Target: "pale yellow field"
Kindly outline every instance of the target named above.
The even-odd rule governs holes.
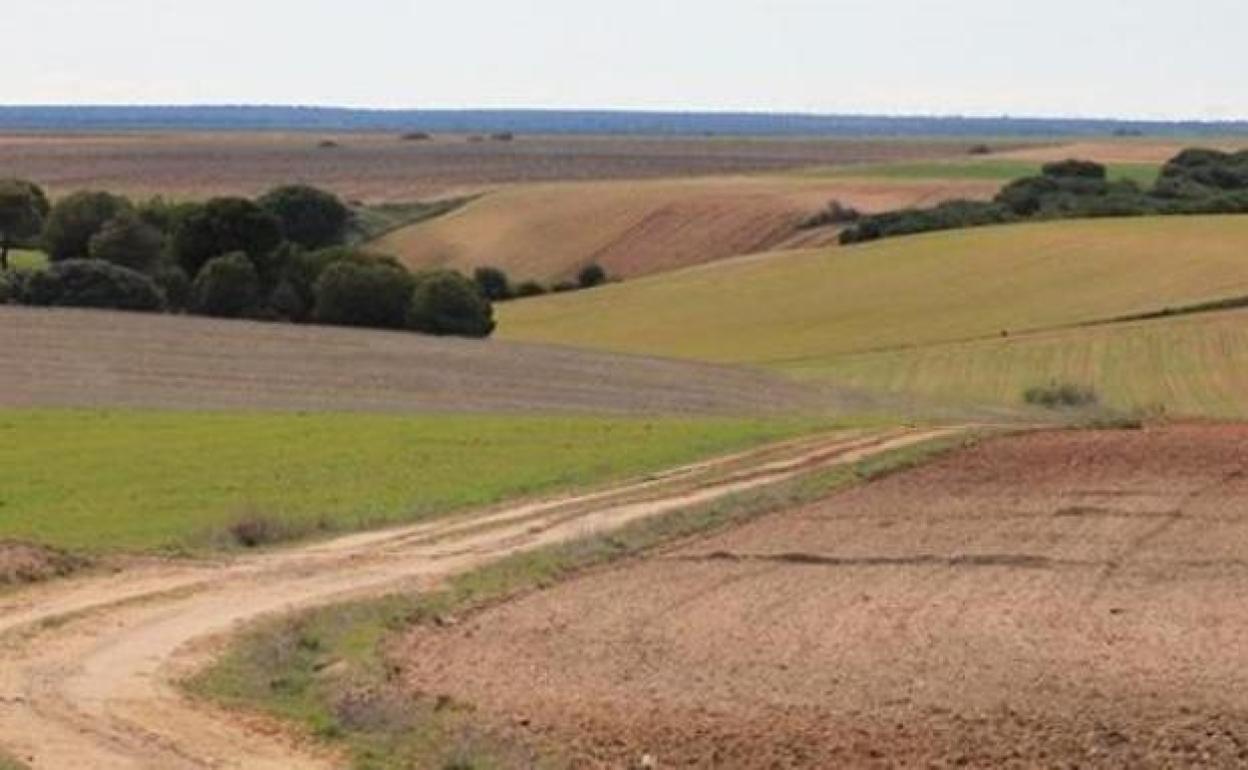
[[[629,278],[786,246],[791,241],[811,246],[807,233],[798,233],[797,223],[835,199],[869,212],[932,203],[953,197],[986,198],[995,193],[1001,183],[991,180],[858,180],[781,177],[723,177],[639,182],[599,182],[517,186],[493,192],[449,216],[397,231],[373,245],[380,251],[396,255],[412,267],[447,266],[467,271],[486,264],[503,268],[516,280],[556,280],[570,277],[587,264],[597,261],[613,276]],[[816,245],[833,240],[834,231],[814,234]]]

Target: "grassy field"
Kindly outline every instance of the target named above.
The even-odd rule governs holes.
[[[10,252],[9,257],[10,266],[15,270],[26,271],[40,269],[47,265],[47,256],[41,252],[35,251],[20,250]]]
[[[589,262],[602,264],[613,277],[631,278],[781,247],[798,232],[799,223],[834,199],[868,212],[931,203],[954,197],[986,198],[997,192],[997,183],[972,180],[883,179],[879,180],[806,179],[795,176],[739,177],[629,182],[596,182],[518,186],[487,195],[448,216],[393,232],[373,245],[377,250],[394,254],[413,267],[450,266],[467,272],[484,264],[503,268],[516,280],[557,280],[572,277]]]
[[[1248,311],[1230,311],[1165,319],[1067,330],[1019,337],[849,357],[795,372],[803,376],[831,379],[869,389],[922,394],[956,402],[1018,404],[1025,389],[1051,381],[1066,382],[1093,387],[1107,405],[1125,409],[1162,409],[1171,414],[1243,419],[1248,417]]]
[[[1075,221],[967,230],[888,240],[854,247],[750,257],[578,293],[515,303],[500,308],[500,335],[507,339],[541,341],[806,371],[846,355],[882,349],[950,342],[1097,320],[1248,293],[1243,244],[1248,242],[1248,216]]]
[[[275,522],[292,535],[344,530],[417,520],[506,499],[631,476],[815,428],[814,423],[713,419],[677,419],[450,416],[282,415],[41,410],[0,412],[0,536],[87,551],[197,548],[224,544],[226,531],[239,520],[258,517]]]
[[[909,180],[989,180],[1004,183],[1020,178],[1040,175],[1043,163],[1011,159],[1005,160],[927,161],[887,164],[876,164],[823,171],[833,176]],[[1108,167],[1109,178],[1134,181],[1144,187],[1150,187],[1155,183],[1161,168],[1155,163],[1110,163]]]

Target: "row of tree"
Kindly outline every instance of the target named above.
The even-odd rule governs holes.
[[[192,313],[220,317],[261,319],[412,330],[431,334],[485,337],[494,330],[492,304],[473,280],[450,270],[413,273],[396,260],[345,245],[353,212],[333,194],[303,185],[280,187],[255,200],[227,196],[202,203],[172,203],[157,199],[138,204],[105,192],[77,192],[52,204],[40,187],[22,179],[0,183],[0,302]],[[26,274],[8,270],[11,249],[42,247],[51,263],[47,269]]]
[[[1248,213],[1248,151],[1233,153],[1204,149],[1187,149],[1164,165],[1156,184],[1146,190],[1129,180],[1111,180],[1104,165],[1087,161],[1071,160],[1045,165],[1040,175],[1017,180],[1004,187],[992,201],[949,201],[930,208],[900,210],[862,217],[840,234],[841,243],[850,244],[892,236],[1030,220],[1157,215]]]

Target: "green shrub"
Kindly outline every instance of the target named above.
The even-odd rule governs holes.
[[[591,263],[580,270],[577,277],[577,283],[580,288],[586,289],[599,286],[607,282],[608,276],[604,268],[596,263]]]
[[[138,311],[158,311],[164,308],[164,297],[154,281],[148,276],[120,266],[96,260],[66,260],[52,264],[48,269],[31,274],[26,278],[21,297],[25,303],[39,306],[82,307]]]
[[[107,222],[89,241],[89,257],[106,261],[141,272],[149,271],[161,257],[164,247],[164,236],[159,230],[143,221],[135,211],[126,210]]]
[[[1108,177],[1107,169],[1104,165],[1090,161],[1073,159],[1049,163],[1042,167],[1042,174],[1046,177],[1057,179],[1073,179],[1106,181]]]
[[[23,300],[25,279],[21,272],[0,272],[0,305],[13,304],[20,304]]]
[[[194,280],[192,290],[192,310],[198,314],[226,318],[238,318],[253,314],[258,309],[260,294],[260,279],[253,263],[245,253],[235,252],[208,260]]]
[[[313,250],[341,244],[345,240],[352,215],[350,209],[336,196],[329,192],[305,185],[290,185],[274,189],[259,199],[259,205],[278,219],[286,239],[306,249]]]
[[[811,229],[838,224],[846,224],[858,221],[863,216],[858,210],[844,205],[836,200],[832,200],[821,210],[803,219],[798,225],[798,229]]]
[[[1024,401],[1029,404],[1051,409],[1068,408],[1080,408],[1094,406],[1099,402],[1099,397],[1093,388],[1067,383],[1054,383],[1045,386],[1028,388],[1024,394]]]
[[[314,319],[323,324],[392,329],[405,329],[412,295],[413,278],[407,270],[391,262],[379,260],[338,259],[329,264],[320,274],[314,285]]]
[[[547,294],[549,290],[539,282],[530,280],[520,283],[515,289],[514,296],[517,298],[523,298],[539,296]]]
[[[8,269],[8,254],[11,249],[31,244],[41,233],[49,211],[49,205],[45,194],[36,184],[22,180],[0,180],[0,272]]]
[[[437,271],[417,276],[414,290],[411,297],[408,319],[409,328],[424,333],[443,336],[488,337],[494,330],[493,309],[490,302],[472,281],[454,271]]]
[[[189,278],[181,267],[169,261],[161,261],[150,272],[150,276],[164,294],[166,301],[166,308],[175,311],[189,310],[192,299],[192,285]]]
[[[45,250],[52,261],[86,259],[90,257],[90,241],[109,222],[132,208],[127,199],[107,193],[86,191],[73,194],[57,202],[52,208],[45,226],[43,239]]]
[[[509,277],[502,269],[486,266],[477,268],[474,272],[474,280],[482,294],[491,301],[502,301],[512,298],[514,294]]]
[[[190,277],[195,278],[207,262],[223,254],[244,253],[250,259],[262,281],[276,280],[277,264],[271,258],[282,241],[281,224],[276,217],[249,200],[238,198],[218,198],[212,200],[185,216],[177,226],[173,238],[173,250],[180,264]]]

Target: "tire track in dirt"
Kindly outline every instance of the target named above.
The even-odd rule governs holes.
[[[500,509],[478,516],[353,536],[283,552],[211,564],[152,564],[124,573],[51,584],[6,598],[0,605],[0,641],[6,649],[0,664],[0,745],[35,768],[199,770],[204,767],[267,770],[333,767],[333,757],[320,756],[285,739],[248,730],[236,719],[183,699],[174,683],[208,661],[219,640],[244,624],[267,616],[347,599],[429,587],[448,576],[514,554],[791,479],[812,470],[852,463],[877,454],[958,433],[958,428],[848,432],[766,448],[699,464],[604,491]]]

